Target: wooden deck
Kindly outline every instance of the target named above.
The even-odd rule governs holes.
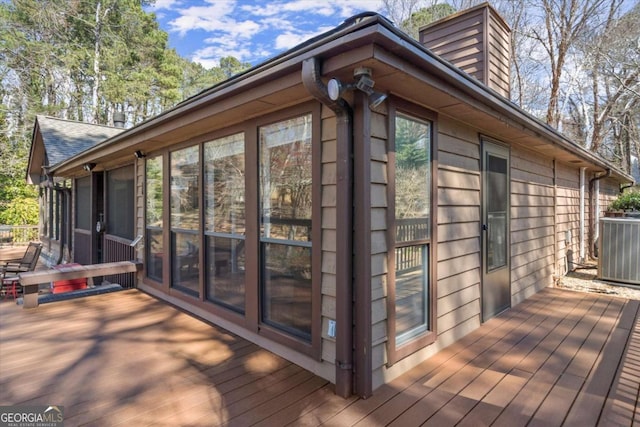
[[[132,290],[42,305],[35,310],[24,310],[10,302],[0,303],[0,405],[64,405],[65,425],[181,426],[244,425],[282,426],[287,425],[375,426],[454,425],[476,426],[629,425],[640,422],[637,400],[640,387],[640,341],[639,302],[601,295],[548,289],[489,322],[405,375],[377,390],[368,400],[338,398],[324,380],[232,334],[204,322],[136,290]]]

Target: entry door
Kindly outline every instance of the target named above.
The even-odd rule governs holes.
[[[510,270],[510,201],[509,148],[483,140],[482,149],[483,176],[482,229],[483,271],[482,280],[482,299],[483,321],[487,320],[510,307],[511,303]]]

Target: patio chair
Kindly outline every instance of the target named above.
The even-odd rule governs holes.
[[[19,285],[18,274],[24,272],[33,271],[37,264],[42,248],[42,244],[33,242],[28,245],[22,258],[5,261],[0,266],[0,290],[4,295],[5,300],[10,294],[15,300],[17,297],[20,289]]]
[[[42,243],[30,242],[22,258],[5,261],[4,264],[0,264],[0,271],[3,275],[3,279],[7,273],[16,275],[22,272],[33,271],[37,264],[42,248]]]

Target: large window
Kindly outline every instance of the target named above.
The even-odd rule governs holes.
[[[389,261],[390,271],[394,273],[390,278],[390,318],[392,335],[390,345],[393,357],[400,355],[397,350],[428,334],[433,328],[431,317],[432,296],[430,290],[430,247],[432,228],[432,175],[431,160],[433,131],[431,121],[397,111],[393,119],[394,134],[392,154],[393,170],[390,186],[390,193],[392,204],[390,221],[393,226],[390,235],[393,253]]]
[[[171,170],[171,240],[172,262],[172,278],[171,285],[195,296],[199,295],[199,221],[200,210],[199,205],[199,187],[200,175],[199,146],[194,146],[173,152],[170,156]]]
[[[204,144],[205,231],[207,248],[207,274],[206,278],[207,292],[207,299],[236,311],[244,313],[245,307],[245,176],[244,153],[244,133],[239,133],[231,136],[214,140]]]
[[[161,282],[163,278],[163,257],[164,253],[163,234],[163,156],[157,156],[146,160],[146,192],[146,216],[145,220],[146,228],[146,258],[147,276],[157,281]]]
[[[135,235],[135,210],[134,206],[135,200],[134,175],[134,170],[133,166],[128,166],[112,170],[107,172],[107,190],[108,204],[107,217],[108,221],[107,232],[111,235],[117,236],[126,239],[133,239]]]
[[[312,321],[311,308],[312,297],[311,274],[312,184],[312,119],[310,114],[261,127],[259,131],[260,145],[261,256],[262,286],[262,321],[306,340],[310,342]]]
[[[320,176],[319,122],[312,118],[320,113],[319,105],[309,103],[302,109],[273,114],[257,122],[253,120],[226,130],[204,136],[189,146],[146,157],[146,268],[150,286],[161,284],[164,291],[239,324],[301,352],[318,357],[320,350],[320,268],[313,269],[316,280],[312,280],[312,259],[319,263],[320,245],[312,247],[312,240],[319,242],[322,230],[312,228],[312,216],[319,214],[320,187],[311,183]]]

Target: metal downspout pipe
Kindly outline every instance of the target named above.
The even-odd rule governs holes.
[[[336,173],[336,233],[337,237],[336,246],[336,351],[335,360],[336,378],[335,382],[336,394],[342,397],[347,397],[353,394],[353,274],[352,270],[353,250],[353,125],[352,110],[348,103],[342,99],[334,101],[329,98],[326,86],[321,80],[320,61],[314,57],[303,61],[302,68],[302,80],[305,87],[315,98],[335,112],[337,121],[336,142],[337,146]]]
[[[585,214],[586,172],[587,167],[581,167],[579,174],[579,201],[580,205],[579,210],[579,262],[580,264],[584,263],[585,259]]]

